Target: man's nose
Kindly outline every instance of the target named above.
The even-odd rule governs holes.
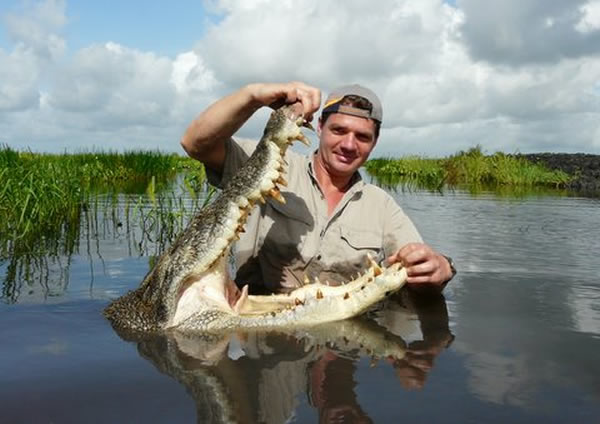
[[[341,143],[341,147],[350,150],[355,150],[357,146],[357,140],[354,134],[350,132],[346,134],[343,138]]]

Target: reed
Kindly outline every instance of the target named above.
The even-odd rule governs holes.
[[[558,188],[564,187],[569,182],[570,178],[566,173],[556,170],[550,170],[541,165],[532,163],[525,159],[499,152],[489,155],[484,155],[480,145],[450,157],[443,162],[447,175],[447,184],[476,184],[506,186],[552,186]]]
[[[115,200],[119,193],[143,193],[151,188],[154,194],[162,192],[173,183],[177,174],[185,169],[186,175],[184,181],[189,191],[200,190],[204,179],[204,170],[197,161],[171,154],[136,151],[122,153],[110,152],[86,152],[75,154],[43,154],[16,151],[3,145],[0,149],[0,260],[19,251],[35,249],[45,238],[54,239],[58,236],[78,231],[82,210],[89,208],[99,194],[107,195]]]
[[[72,255],[80,253],[80,249],[90,249],[111,232],[127,238],[132,254],[146,255],[159,255],[182,230],[192,216],[209,201],[215,189],[207,187],[204,168],[198,161],[172,154],[136,151],[122,153],[108,152],[83,152],[75,154],[41,154],[17,151],[6,146],[0,146],[0,265],[5,269],[0,298],[11,303],[17,301],[26,284],[28,292],[39,285],[46,295],[67,285],[66,274],[62,267],[70,263]]]
[[[365,163],[365,168],[370,175],[377,177],[379,182],[386,186],[393,187],[397,185],[422,187],[430,189],[437,189],[443,185],[445,178],[445,172],[439,160],[435,159],[422,158],[415,156],[408,156],[400,159],[384,158],[378,158],[370,160]]]
[[[564,188],[572,178],[567,174],[557,170],[550,170],[538,164],[534,164],[523,158],[498,152],[491,155],[485,155],[482,151],[481,146],[477,146],[444,159],[430,159],[411,156],[397,159],[372,159],[365,164],[365,168],[369,174],[385,184],[393,183],[439,190],[442,186],[459,186],[466,185],[470,186],[501,187],[526,187],[543,186],[559,188]]]

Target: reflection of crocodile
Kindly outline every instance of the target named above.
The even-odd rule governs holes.
[[[276,184],[285,184],[282,174],[284,162],[283,155],[289,145],[296,140],[308,142],[300,130],[305,123],[299,111],[302,106],[298,103],[282,107],[272,113],[254,153],[214,201],[197,215],[169,249],[162,255],[138,288],[115,300],[105,310],[105,315],[117,329],[137,331],[153,331],[170,328],[206,331],[245,327],[279,327],[302,326],[345,319],[359,314],[391,292],[401,287],[406,279],[406,271],[398,264],[385,268],[370,260],[370,266],[364,273],[345,285],[335,287],[315,282],[285,294],[266,296],[250,296],[246,287],[240,292],[227,274],[227,261],[230,245],[240,232],[253,205],[267,196],[284,202]]]
[[[184,385],[196,404],[197,422],[205,423],[238,422],[286,422],[298,407],[298,399],[302,397],[309,383],[307,379],[311,365],[330,351],[353,362],[370,357],[372,366],[377,359],[400,360],[404,357],[406,344],[403,339],[364,317],[319,325],[303,330],[288,329],[283,332],[252,330],[216,334],[175,332],[142,337],[136,340],[139,354],[150,361],[161,371]]]

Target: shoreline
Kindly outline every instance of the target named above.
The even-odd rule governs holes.
[[[581,153],[545,153],[517,154],[513,156],[524,158],[531,162],[542,165],[552,170],[560,170],[574,177],[574,180],[567,184],[566,188],[572,190],[583,193],[600,193],[600,155]]]

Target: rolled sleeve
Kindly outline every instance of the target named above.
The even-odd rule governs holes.
[[[210,184],[221,189],[228,182],[248,159],[256,147],[257,141],[241,139],[239,140],[231,138],[225,142],[226,156],[224,166],[222,172],[206,167],[205,167],[207,179]]]

